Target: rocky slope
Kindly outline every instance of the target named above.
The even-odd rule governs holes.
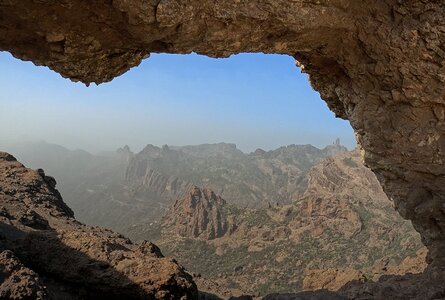
[[[197,299],[197,288],[190,275],[172,259],[163,257],[159,249],[154,245],[148,242],[133,244],[129,239],[105,229],[83,225],[74,219],[73,213],[63,201],[59,193],[55,188],[56,180],[46,175],[42,170],[34,171],[26,168],[12,156],[0,151],[0,298],[5,299],[139,299]]]
[[[82,222],[92,225],[96,225],[114,229],[122,228],[128,225],[128,219],[135,217],[143,218],[144,210],[136,203],[126,203],[121,199],[126,199],[123,187],[123,180],[128,163],[133,154],[127,146],[113,152],[94,155],[82,150],[70,150],[58,145],[41,142],[22,142],[24,143],[4,144],[1,148],[14,155],[25,165],[35,169],[41,168],[56,178],[58,183],[58,188],[68,206],[74,211],[77,219]]]
[[[425,268],[426,251],[421,243],[420,238],[409,222],[403,220],[392,208],[392,204],[383,192],[374,174],[361,163],[357,152],[339,154],[317,164],[310,172],[307,191],[291,204],[277,205],[261,209],[241,209],[226,202],[207,189],[193,188],[187,195],[173,205],[160,223],[133,227],[131,233],[135,238],[152,237],[166,253],[173,255],[191,270],[217,282],[226,288],[239,289],[255,295],[276,292],[322,289],[338,290],[349,281],[356,280],[361,282],[378,280],[382,275],[410,272],[421,273]]]
[[[334,296],[367,299],[371,295],[376,299],[400,299],[415,298],[417,292],[421,299],[438,298],[444,292],[436,278],[442,278],[440,273],[429,272],[425,275],[399,276],[407,272],[419,273],[426,267],[422,259],[426,254],[409,224],[403,222],[393,213],[391,204],[381,191],[372,173],[361,165],[357,155],[344,154],[321,162],[310,171],[306,192],[297,196],[292,204],[270,204],[270,208],[252,209],[242,209],[224,201],[209,190],[194,193],[194,197],[182,197],[183,201],[176,201],[175,214],[168,214],[161,222],[169,222],[161,237],[158,223],[154,222],[131,228],[129,232],[136,238],[152,237],[160,242],[164,251],[175,256],[197,274],[195,281],[206,291],[227,297],[248,293],[256,295],[276,291],[293,291],[323,288],[334,290],[338,289],[350,280],[357,280],[345,286]],[[43,267],[36,268],[14,250],[1,253],[5,286],[0,295],[9,295],[26,290],[31,295],[70,295],[73,283],[66,284],[70,291],[59,291],[56,287],[60,282],[54,283]],[[149,208],[139,199],[128,197],[135,191],[127,187],[123,190],[126,194],[113,203],[119,203],[115,208],[116,215],[139,210],[142,216]],[[116,192],[109,193],[109,185],[92,180],[93,185],[85,185],[81,190],[99,190],[105,193],[88,192],[98,197],[96,216],[101,209],[101,202],[107,209],[111,195],[118,195],[122,188],[120,183],[116,184]],[[81,288],[84,294],[104,293],[89,286]],[[128,160],[133,156],[128,149],[121,149],[119,155]],[[105,235],[114,241],[120,237],[99,229],[99,236]],[[273,294],[274,299],[293,299],[301,295],[278,296]],[[55,182],[40,171],[40,178],[46,178],[47,185],[52,186]],[[44,221],[26,221],[31,217],[21,218],[23,222],[37,223],[44,227]],[[22,288],[15,283],[15,274],[20,274]],[[252,156],[265,155],[264,151],[256,151]],[[164,147],[163,151],[181,151],[176,148],[168,149]],[[75,170],[76,163],[72,163],[69,170]],[[133,199],[123,204],[121,199]],[[183,189],[193,184],[187,182]],[[181,215],[183,209],[190,213]],[[401,274],[389,276],[383,274]]]
[[[214,192],[208,189],[201,190],[197,187],[193,187],[188,196],[175,202],[168,214],[164,217],[162,224],[167,227],[174,228],[177,235],[184,237],[210,240],[219,238],[234,230],[233,219],[231,223],[223,213],[226,203],[221,197],[216,196]]]

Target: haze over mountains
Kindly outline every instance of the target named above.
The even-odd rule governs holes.
[[[234,145],[225,143],[178,147],[157,147],[149,144],[137,154],[132,153],[127,146],[116,151],[94,155],[82,150],[72,151],[57,145],[42,142],[17,144],[6,146],[5,150],[13,153],[28,166],[35,168],[42,168],[58,180],[58,186],[65,200],[74,211],[78,219],[89,224],[104,226],[125,233],[131,219],[131,225],[159,220],[174,201],[183,196],[194,185],[212,189],[230,203],[243,207],[266,207],[270,204],[281,203],[290,203],[305,191],[307,183],[307,174],[314,164],[328,156],[347,149],[338,143],[319,149],[310,145],[290,145],[268,152],[258,149],[253,153],[245,154]]]
[[[128,147],[96,155],[80,150],[73,151],[46,142],[14,144],[6,148],[29,167],[45,169],[46,173],[55,177],[62,195],[79,220],[91,225],[100,225],[125,234],[134,240],[148,240],[156,242],[165,253],[174,257],[190,271],[194,272],[199,289],[227,296],[238,293],[263,294],[323,288],[335,290],[352,280],[368,281],[386,274],[403,274],[407,272],[421,272],[425,266],[425,251],[419,237],[409,222],[405,221],[396,213],[372,172],[363,166],[356,151],[350,152],[337,141],[321,150],[310,145],[289,145],[267,152],[260,149],[246,155],[232,144],[221,143],[179,147],[148,145],[136,155]]]

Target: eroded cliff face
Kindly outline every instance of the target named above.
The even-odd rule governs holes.
[[[325,158],[339,152],[348,151],[345,147],[338,145],[330,145],[322,149],[309,145],[294,145],[284,146],[267,152],[258,148],[254,153],[246,154],[241,151],[233,144],[220,143],[178,147],[169,147],[165,145],[161,148],[152,145],[148,145],[130,160],[126,172],[126,183],[132,196],[147,199],[161,199],[158,201],[169,205],[178,199],[183,198],[194,185],[210,189],[222,197],[229,203],[239,206],[256,207],[266,207],[273,203],[288,204],[300,196],[307,188],[307,175],[313,165]],[[165,212],[157,210],[158,215]]]
[[[208,189],[200,189],[197,187],[192,187],[188,194],[182,199],[178,199],[174,204],[168,214],[162,220],[165,226],[172,227],[174,232],[180,236],[190,238],[201,238],[206,240],[210,240],[221,237],[228,232],[231,222],[226,219],[223,209],[226,204],[225,200],[218,196],[212,191]]]
[[[350,120],[362,148],[365,163],[373,169],[402,216],[411,220],[429,249],[429,261],[435,266],[445,265],[445,170],[444,165],[445,151],[445,44],[445,5],[444,1],[350,0],[312,1],[308,0],[222,1],[134,0],[92,1],[68,0],[61,1],[13,0],[1,0],[0,5],[0,50],[9,51],[19,58],[49,67],[65,77],[86,83],[108,81],[137,65],[152,52],[185,53],[195,52],[214,57],[226,57],[234,53],[247,52],[279,53],[294,56],[303,70],[309,74],[312,85],[338,116]]]
[[[240,208],[230,204],[208,189],[193,188],[186,196],[176,201],[166,213],[159,224],[152,223],[134,227],[130,235],[137,238],[152,240],[166,253],[174,257],[191,271],[201,274],[203,278],[216,282],[223,288],[241,290],[248,294],[265,294],[275,292],[289,292],[323,289],[335,291],[350,281],[357,280],[362,283],[366,281],[376,281],[385,275],[403,275],[407,273],[422,273],[426,267],[425,258],[427,251],[422,245],[419,234],[412,228],[411,224],[394,211],[392,204],[382,190],[374,174],[361,163],[356,151],[337,154],[322,161],[310,170],[307,191],[292,203],[287,205],[275,205],[268,208]],[[392,294],[385,297],[375,298],[369,293],[366,299],[393,299],[395,294],[408,299],[422,299],[423,292],[416,297],[407,297],[395,286]],[[200,290],[214,291],[200,281],[196,281]]]

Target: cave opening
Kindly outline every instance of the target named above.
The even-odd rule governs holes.
[[[404,276],[401,283],[395,278],[382,280],[375,284],[365,284],[355,290],[357,295],[371,294],[378,298],[443,298],[443,280],[445,269],[445,224],[444,220],[445,184],[444,158],[445,154],[444,61],[444,3],[440,1],[350,1],[344,0],[322,1],[195,1],[163,0],[159,1],[125,0],[103,1],[19,1],[11,0],[0,3],[0,50],[11,52],[15,57],[48,67],[66,78],[88,84],[108,82],[138,65],[151,54],[162,52],[182,54],[195,52],[213,57],[224,57],[243,52],[260,52],[286,54],[296,58],[310,77],[312,85],[336,115],[350,121],[361,149],[363,162],[374,172],[399,213],[412,222],[428,249],[428,269],[421,277]],[[1,154],[3,168],[12,159],[9,155]],[[355,166],[354,161],[349,161],[348,166]],[[15,90],[19,94],[23,89],[19,87]]]
[[[335,290],[352,280],[377,280],[380,276],[422,271],[426,252],[412,226],[397,215],[373,174],[363,166],[358,152],[348,152],[356,147],[352,129],[347,121],[337,119],[311,87],[307,75],[299,72],[291,56],[263,54],[242,54],[223,59],[213,59],[197,55],[153,55],[140,66],[109,83],[86,87],[81,84],[72,84],[46,68],[36,68],[30,63],[24,64],[2,53],[3,70],[0,74],[1,81],[8,82],[2,93],[2,138],[0,146],[14,154],[30,168],[43,168],[58,179],[58,188],[78,219],[90,225],[104,226],[125,234],[136,240],[148,239],[158,244],[163,252],[176,258],[196,275],[200,286],[207,287],[206,279],[214,280],[233,293],[246,293],[260,296],[275,292],[294,292],[323,288]],[[197,198],[205,215],[196,210],[188,211],[193,218],[180,219],[188,208],[190,184],[201,186]],[[239,172],[235,164],[242,164],[248,172],[234,175],[242,184],[229,183],[221,186],[206,177],[214,176],[227,181],[226,174]],[[111,150],[119,148],[120,154],[131,149],[142,150],[113,162]],[[160,187],[149,185],[153,181],[166,181],[162,187],[167,191],[178,189],[173,195],[153,194]],[[211,148],[183,148],[177,146],[206,144],[211,146],[222,142],[229,143]],[[221,153],[227,153],[225,164],[208,162]],[[210,167],[227,173],[198,174]],[[261,171],[271,177],[255,180],[247,179],[250,175],[260,177]],[[171,234],[171,229],[178,238],[173,241],[164,238]],[[262,184],[273,192],[257,191]],[[211,156],[189,155],[209,151]],[[381,239],[379,232],[387,232],[388,238]],[[270,182],[286,182],[267,187]],[[230,143],[237,144],[242,151],[232,147]],[[167,176],[177,177],[171,183]],[[195,178],[187,183],[187,175]],[[187,170],[195,168],[199,171],[194,173]],[[340,140],[348,147],[341,148]],[[148,205],[140,204],[149,198]],[[174,162],[174,170],[168,165]]]

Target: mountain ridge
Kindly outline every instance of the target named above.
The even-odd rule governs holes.
[[[322,149],[309,145],[291,145],[268,151],[258,151],[246,154],[236,148],[235,144],[220,143],[178,147],[165,145],[160,147],[149,144],[138,153],[133,153],[129,147],[123,147],[114,152],[108,152],[101,155],[95,155],[85,152],[79,157],[75,151],[45,143],[37,143],[8,148],[24,162],[34,168],[43,168],[57,179],[59,188],[68,204],[75,212],[78,219],[89,224],[103,226],[126,234],[129,218],[134,224],[158,221],[172,203],[185,195],[193,185],[208,187],[223,195],[227,201],[239,206],[264,207],[276,203],[289,203],[305,190],[307,173],[314,163],[337,151],[345,151],[344,147],[334,144]],[[54,146],[58,154],[54,155]]]
[[[358,151],[341,153],[323,160],[314,166],[309,174],[308,187],[304,194],[291,204],[273,205],[267,208],[241,208],[225,201],[214,192],[206,188],[192,187],[189,193],[174,203],[158,223],[135,226],[128,232],[134,239],[151,238],[168,254],[174,256],[190,270],[216,282],[225,287],[239,289],[248,294],[282,292],[321,289],[337,290],[350,281],[374,281],[385,275],[399,275],[408,272],[422,273],[426,266],[425,259],[426,253],[419,236],[408,221],[403,220],[392,208],[392,204],[383,192],[374,174],[360,162]]]

